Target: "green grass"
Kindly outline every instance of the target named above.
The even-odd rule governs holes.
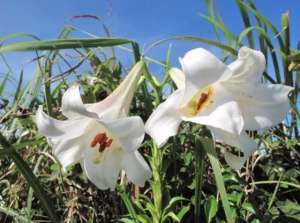
[[[71,38],[75,27],[65,26],[55,40],[41,40],[32,34],[20,33],[0,37],[1,46],[0,51],[1,58],[9,71],[0,77],[0,144],[0,222],[99,222],[198,222],[194,218],[194,212],[204,222],[287,222],[292,219],[300,221],[299,207],[300,173],[300,154],[298,137],[299,117],[297,102],[299,92],[300,62],[299,49],[291,49],[289,17],[286,13],[282,15],[282,27],[277,27],[256,8],[253,1],[236,0],[244,26],[241,33],[235,34],[224,23],[219,12],[215,11],[214,1],[206,0],[208,13],[199,17],[212,25],[212,30],[217,36],[212,40],[201,36],[177,36],[157,41],[147,48],[144,52],[140,52],[139,45],[133,40],[111,37],[106,26],[106,37],[88,36],[83,39]],[[148,136],[140,150],[148,161],[153,173],[153,178],[145,187],[139,189],[139,196],[134,198],[133,184],[127,183],[115,191],[101,191],[88,181],[79,165],[74,165],[64,172],[52,153],[45,138],[38,133],[34,120],[34,115],[39,105],[43,105],[48,114],[59,119],[64,119],[60,111],[62,95],[69,86],[76,82],[82,86],[82,94],[84,102],[89,103],[99,101],[114,90],[120,82],[122,75],[128,67],[124,68],[119,62],[115,47],[127,52],[133,64],[137,62],[143,57],[146,62],[140,84],[133,101],[130,113],[140,115],[145,122],[155,107],[163,101],[165,89],[175,89],[174,84],[169,77],[171,48],[165,53],[166,58],[163,62],[147,56],[151,49],[174,40],[179,41],[193,41],[204,47],[211,46],[222,49],[224,61],[235,59],[239,48],[243,45],[258,48],[270,59],[261,81],[289,85],[295,88],[291,101],[290,117],[288,121],[258,134],[252,134],[255,139],[264,143],[266,155],[255,154],[247,162],[244,168],[238,173],[228,167],[221,152],[226,145],[216,144],[216,149],[210,139],[202,138],[200,142],[205,150],[201,163],[194,152],[200,144],[195,144],[196,136],[202,131],[200,126],[187,123],[182,124],[178,135],[170,139],[162,149],[157,149]],[[34,56],[38,55],[36,61],[36,71],[29,82],[25,82],[23,71],[17,77],[5,57],[5,52],[32,51]],[[152,62],[163,67],[162,73],[154,74],[164,76],[160,83],[149,68]],[[6,40],[22,37],[31,39],[7,44]],[[65,52],[78,60],[74,65]],[[203,174],[199,176],[197,165],[203,169]],[[85,72],[78,72],[80,67],[85,67]],[[90,85],[90,79],[95,79],[94,83]],[[66,68],[57,73],[60,67]]]

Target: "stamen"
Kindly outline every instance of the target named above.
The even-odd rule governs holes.
[[[96,134],[96,135],[90,144],[91,147],[95,147],[97,144],[102,142],[102,141],[107,139],[106,133],[100,133]]]
[[[196,110],[199,111],[204,103],[205,103],[208,98],[209,94],[207,93],[201,93],[201,95],[197,103]]]
[[[106,147],[112,146],[111,145],[113,141],[114,140],[110,139],[106,141]]]
[[[110,147],[113,141],[113,139],[112,138],[108,138],[106,134],[107,133],[97,133],[91,142],[90,145],[92,148],[96,146],[98,144],[99,144],[99,148],[98,149],[99,153],[102,153],[106,148]]]

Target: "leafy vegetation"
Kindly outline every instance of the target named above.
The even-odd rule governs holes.
[[[0,77],[0,144],[0,222],[7,222],[152,222],[156,223],[167,222],[300,222],[300,160],[298,95],[299,91],[300,63],[299,49],[291,48],[288,13],[282,15],[282,27],[275,27],[270,20],[260,13],[252,1],[236,0],[245,26],[241,33],[235,34],[228,29],[216,11],[212,0],[206,0],[208,14],[200,16],[211,24],[218,40],[212,40],[194,36],[180,36],[158,41],[148,49],[172,41],[194,41],[221,49],[224,61],[230,61],[236,58],[238,48],[244,45],[261,50],[266,56],[268,63],[262,81],[285,84],[294,87],[294,92],[290,96],[291,110],[285,122],[263,132],[249,132],[260,144],[260,150],[252,156],[241,171],[237,172],[228,167],[221,152],[224,148],[229,149],[226,145],[220,144],[214,145],[207,135],[205,128],[189,123],[183,123],[177,136],[171,138],[162,149],[158,149],[148,135],[140,150],[149,162],[153,176],[143,189],[129,183],[120,185],[115,191],[101,191],[88,181],[78,164],[63,172],[59,163],[53,155],[45,138],[38,131],[33,117],[39,105],[43,105],[48,114],[59,119],[64,119],[60,111],[62,94],[71,85],[76,82],[82,86],[82,95],[85,103],[96,102],[103,99],[117,87],[126,70],[118,60],[115,48],[122,45],[121,49],[126,50],[134,63],[143,58],[146,64],[140,84],[131,107],[131,113],[141,116],[145,122],[155,107],[165,99],[166,90],[175,90],[175,86],[169,77],[171,49],[164,62],[147,57],[147,51],[141,55],[138,43],[128,39],[105,37],[78,39],[72,38],[73,27],[65,26],[56,40],[42,41],[33,35],[22,33],[1,37],[0,55],[3,61],[8,67],[10,71]],[[23,71],[14,81],[13,72],[5,58],[5,52],[30,50],[36,53],[36,72],[28,83],[24,81]],[[160,83],[147,67],[154,62],[164,67],[163,79]],[[8,39],[25,37],[33,40],[7,43]],[[84,72],[78,70],[82,67],[86,68]],[[14,87],[9,87],[12,82]]]

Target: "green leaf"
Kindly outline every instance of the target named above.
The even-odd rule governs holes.
[[[0,143],[3,148],[1,151],[3,155],[4,152],[6,156],[7,156],[13,160],[18,169],[22,174],[28,183],[33,189],[37,197],[40,199],[41,205],[44,210],[48,215],[50,220],[55,223],[60,222],[59,219],[55,213],[54,208],[51,201],[47,196],[46,192],[43,189],[39,182],[39,181],[33,173],[32,171],[27,164],[19,155],[3,136],[4,135],[0,134]]]
[[[246,4],[241,0],[238,1],[240,7],[241,7],[251,12],[263,23],[267,26],[267,28],[271,30],[278,40],[279,44],[281,49],[284,49],[284,43],[282,37],[281,37],[279,32],[273,24],[264,16],[255,9]]]
[[[167,215],[168,212],[172,211],[172,210],[176,204],[180,201],[188,200],[186,198],[182,197],[173,197],[169,202],[167,206],[164,208],[163,213],[162,215],[165,216],[163,215]]]
[[[238,3],[243,0],[236,0],[237,4],[239,7],[240,12],[244,23],[245,29],[246,30],[251,27],[250,19],[246,9],[243,7],[242,6],[242,5]],[[252,29],[248,29],[250,30],[246,33],[248,39],[248,43],[250,47],[251,48],[255,48],[253,36]]]
[[[175,36],[175,37],[163,39],[158,41],[154,43],[145,50],[145,54],[150,50],[153,48],[162,44],[168,42],[175,40],[186,41],[193,41],[202,43],[217,47],[218,48],[225,50],[227,52],[232,55],[237,56],[237,51],[233,48],[227,45],[223,44],[218,41],[207,39],[199,37],[189,36]]]
[[[79,48],[102,47],[107,47],[121,45],[130,43],[134,42],[128,39],[114,38],[95,38],[93,39],[61,39],[55,40],[33,41],[27,41],[14,43],[5,45],[0,48],[0,52],[5,52],[24,51],[47,50],[70,49]]]
[[[203,147],[207,152],[212,167],[216,182],[219,193],[220,193],[221,199],[225,213],[227,223],[233,223],[235,222],[233,214],[228,200],[228,196],[226,192],[224,183],[222,175],[221,168],[220,164],[217,158],[217,154],[214,147],[214,143],[211,139],[207,138],[201,138],[201,142],[203,146]]]
[[[130,215],[134,221],[135,222],[136,222],[137,216],[137,215],[133,206],[130,198],[128,194],[129,193],[127,193],[122,189],[119,190],[119,196],[120,194],[121,198],[125,205]]]
[[[9,73],[8,71],[2,81],[2,82],[0,86],[0,96],[1,96],[9,79],[10,75],[10,71]]]
[[[224,23],[217,21],[215,18],[209,17],[205,15],[200,13],[199,15],[206,20],[211,23],[214,27],[219,29],[222,30],[222,31],[230,44],[235,43],[236,39],[236,38],[232,32],[224,25]]]
[[[206,219],[208,223],[210,223],[216,215],[218,208],[218,203],[215,197],[214,196],[210,196],[207,201],[206,200],[205,207]]]
[[[13,33],[15,34],[11,34],[5,35],[0,37],[0,43],[1,43],[9,39],[23,37],[29,37],[35,40],[40,40],[37,36],[27,33]]]

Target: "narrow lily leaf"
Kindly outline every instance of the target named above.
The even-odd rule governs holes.
[[[55,40],[33,41],[27,41],[14,43],[5,45],[0,48],[0,52],[6,52],[23,51],[46,50],[69,49],[79,48],[100,47],[105,47],[121,45],[126,44],[134,42],[128,39],[112,38],[95,38],[93,39],[61,39]]]
[[[237,43],[238,45],[242,45],[242,42],[244,37],[249,35],[250,31],[251,33],[254,28],[255,27],[253,27],[249,27],[245,28],[242,32],[241,31],[238,37]],[[248,36],[248,40],[249,42],[249,38]]]
[[[7,72],[5,76],[2,81],[2,82],[0,86],[0,94],[1,96],[4,90],[8,80],[9,80],[10,74],[10,72]]]
[[[281,83],[281,78],[279,66],[277,57],[275,48],[274,47],[271,40],[268,35],[264,29],[258,26],[257,25],[256,29],[260,34],[261,36],[265,41],[267,45],[270,50],[272,60],[275,72],[277,83]]]
[[[19,99],[20,94],[23,81],[23,69],[20,74],[20,76],[17,87],[14,97],[13,102],[13,104],[15,107]]]
[[[31,38],[35,40],[40,40],[37,36],[27,33],[13,33],[15,34],[10,34],[2,36],[0,39],[0,43],[4,42],[6,40],[16,38],[23,37],[27,37]]]
[[[136,222],[137,216],[137,215],[131,201],[129,196],[126,192],[122,190],[122,191],[119,192],[119,194],[125,205],[129,213],[133,220],[133,222]]]
[[[221,29],[224,34],[230,44],[234,43],[236,40],[236,38],[232,32],[221,22],[220,22],[213,18],[207,16],[203,14],[199,14],[200,16],[209,22],[215,27]]]
[[[210,139],[206,138],[202,138],[201,141],[203,147],[207,152],[215,177],[216,182],[218,190],[220,193],[221,198],[226,217],[226,222],[230,223],[234,223],[235,221],[233,214],[231,210],[229,202],[227,193],[226,192],[222,174],[220,164],[218,160],[213,141]]]
[[[262,51],[266,58],[266,63],[268,60],[267,47],[264,39],[260,34],[259,36],[259,43],[261,51]],[[262,28],[265,32],[267,32],[267,28],[265,24],[264,25],[256,15],[255,17],[257,26]],[[249,0],[248,2],[251,8],[254,8],[252,9],[257,10],[255,5],[254,4],[252,0]],[[265,64],[268,65],[268,64],[269,63]]]
[[[239,7],[239,8],[244,24],[246,30],[247,28],[251,27],[250,19],[248,14],[244,7],[240,6],[242,5],[238,3],[241,1],[242,3],[242,0],[236,0],[237,4]],[[252,30],[249,30],[246,35],[247,35],[248,41],[250,48],[255,48],[253,36]]]
[[[54,51],[50,51],[47,56],[45,62],[45,72],[41,72],[45,74],[44,77],[44,79],[50,79],[52,75],[52,66],[53,62],[59,53],[59,50],[52,50]],[[52,106],[51,87],[51,83],[47,81],[44,86],[45,92],[45,97],[48,113],[50,116],[52,113]],[[74,30],[73,28],[69,26],[65,26],[58,36],[58,40],[65,39],[69,36],[70,33]]]
[[[264,16],[255,9],[246,4],[240,0],[238,2],[240,6],[250,11],[258,18],[271,30],[278,40],[281,49],[284,49],[285,46],[282,37],[279,35],[280,33],[274,25]]]
[[[217,41],[212,40],[199,37],[189,36],[175,36],[177,37],[168,38],[160,40],[156,42],[146,49],[145,52],[147,52],[153,48],[164,43],[169,42],[174,40],[193,41],[202,43],[217,47],[225,51],[234,56],[237,56],[237,51],[233,48],[227,45],[221,43]]]
[[[237,55],[237,51],[233,48],[224,44],[221,43],[217,41],[206,39],[198,37],[188,36],[178,36],[177,35],[176,40],[186,40],[199,42],[214,46],[216,47],[224,50],[235,56]]]
[[[33,189],[38,198],[40,199],[41,205],[44,210],[48,215],[49,219],[54,223],[60,222],[58,217],[57,216],[54,211],[55,210],[50,199],[48,198],[46,193],[43,189],[39,181],[33,173],[26,162],[23,160],[15,150],[8,142],[3,136],[4,135],[0,134],[0,143],[3,149],[0,150],[1,151],[0,155],[4,154],[13,160],[16,166],[28,183]]]
[[[214,196],[210,196],[205,205],[206,219],[208,223],[210,223],[217,213],[218,207],[218,203],[215,197]]]
[[[208,14],[210,18],[216,19],[214,5],[214,1],[212,0],[205,0],[205,2],[207,6],[208,10]],[[219,32],[218,27],[217,27],[214,25],[213,25],[216,36],[218,40],[220,40],[220,36]]]

